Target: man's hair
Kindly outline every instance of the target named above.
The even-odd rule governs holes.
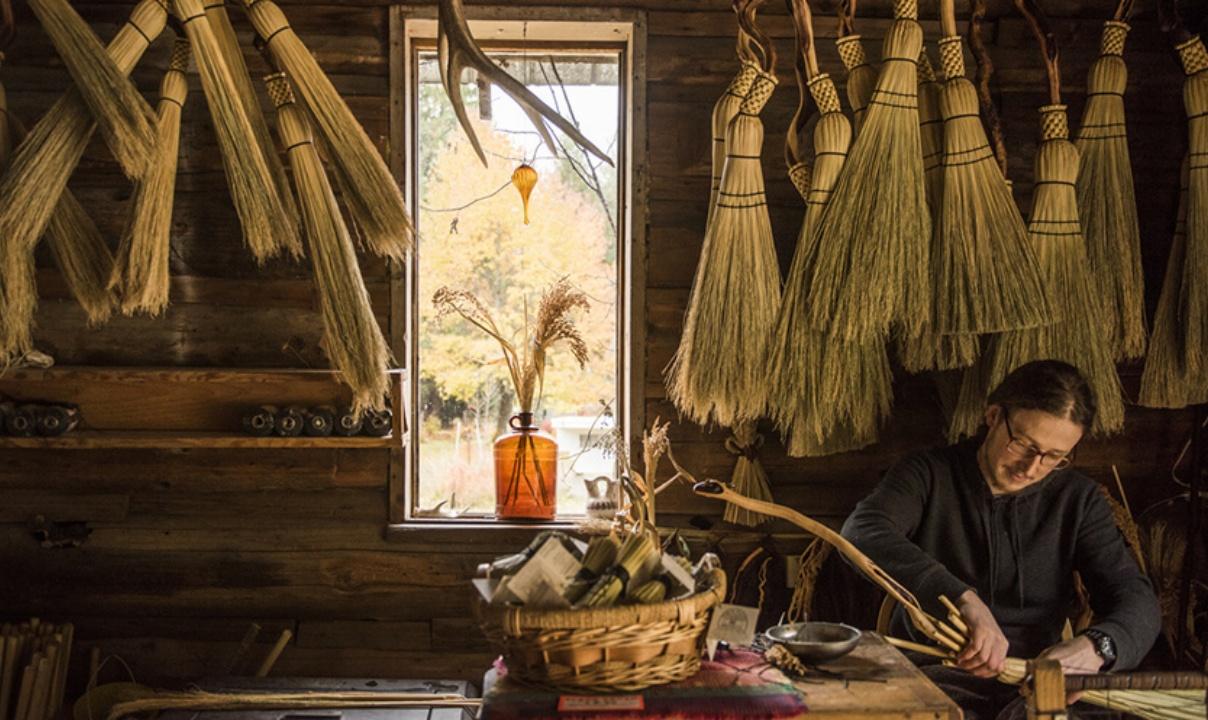
[[[1058,417],[1069,419],[1082,427],[1084,431],[1089,431],[1094,421],[1097,409],[1095,396],[1087,380],[1077,368],[1065,362],[1054,360],[1042,360],[1027,363],[1014,370],[989,394],[988,401],[989,405],[999,405],[1007,409],[1026,409],[1042,411]]]

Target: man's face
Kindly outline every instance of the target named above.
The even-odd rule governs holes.
[[[1067,464],[1073,450],[1082,437],[1083,431],[1080,425],[1067,418],[1055,416],[1044,411],[1024,409],[1014,409],[1008,413],[1003,407],[995,405],[987,409],[986,420],[988,431],[982,446],[985,466],[983,470],[989,474],[987,480],[994,494],[1015,493],[1041,481],[1055,469]]]

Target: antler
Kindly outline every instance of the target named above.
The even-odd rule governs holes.
[[[460,91],[460,79],[463,69],[472,68],[512,97],[531,120],[550,152],[556,152],[556,146],[544,121],[552,123],[585,151],[613,166],[612,160],[605,153],[592,143],[571,123],[531,92],[520,82],[494,64],[476,43],[471,34],[464,13],[463,0],[440,0],[438,16],[438,55],[441,80],[458,119],[484,166],[488,165],[485,153],[470,123]]]

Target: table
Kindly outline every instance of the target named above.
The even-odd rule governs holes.
[[[944,720],[960,720],[960,709],[896,648],[874,633],[865,633],[851,654],[826,664],[805,678],[792,681],[751,651],[719,651],[713,663],[706,661],[696,678],[635,693],[602,696],[614,701],[608,710],[566,710],[567,695],[525,688],[505,679],[493,680],[493,670],[486,676],[482,720],[644,720],[654,718],[674,718],[678,720],[731,720],[735,718],[763,718],[767,720]]]

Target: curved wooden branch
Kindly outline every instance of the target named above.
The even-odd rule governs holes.
[[[816,54],[815,41],[811,11],[807,0],[786,0],[786,4],[793,18],[798,55],[804,62],[807,80],[816,77],[820,72]]]
[[[1040,6],[1038,0],[1014,0],[1016,6],[1030,26],[1040,46],[1048,79],[1050,100],[1050,104],[1061,104],[1061,94],[1059,64],[1059,47],[1055,37],[1050,28],[1047,17]]]
[[[970,17],[967,34],[969,46],[977,64],[975,82],[983,121],[989,131],[989,139],[997,161],[1004,176],[1007,176],[1008,161],[1002,123],[995,106],[990,82],[994,72],[994,66],[982,34],[982,29],[987,10],[986,0],[972,0]]]
[[[784,0],[793,18],[797,50],[794,54],[794,67],[799,95],[798,106],[790,122],[785,141],[785,156],[786,166],[790,168],[806,161],[806,149],[803,147],[809,115],[808,111],[809,99],[808,81],[820,73],[816,55],[811,13],[807,0]]]
[[[840,0],[837,9],[838,31],[837,37],[841,38],[850,35],[854,33],[854,20],[857,0]]]
[[[1158,0],[1159,22],[1162,31],[1169,36],[1172,45],[1176,46],[1181,45],[1192,38],[1192,33],[1186,29],[1177,5],[1177,0]]]
[[[585,137],[576,127],[488,58],[473,38],[466,20],[462,0],[440,0],[438,14],[438,55],[441,80],[457,118],[484,166],[488,165],[485,153],[472,127],[461,95],[460,78],[464,68],[471,68],[512,97],[534,124],[544,143],[555,155],[557,147],[544,121],[551,123],[569,137],[576,145],[610,165],[614,165],[608,155]]]
[[[738,14],[738,20],[741,31],[749,36],[754,49],[760,56],[759,64],[763,71],[770,74],[774,72],[776,61],[776,54],[775,47],[771,40],[758,26],[756,22],[756,13],[763,0],[743,0],[740,6],[741,10]]]

